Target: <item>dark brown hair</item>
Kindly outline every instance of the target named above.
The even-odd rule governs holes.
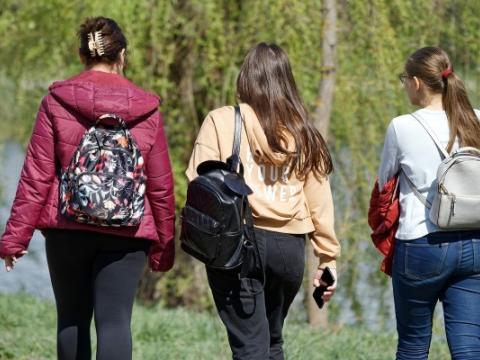
[[[287,55],[280,47],[274,44],[259,43],[249,51],[241,68],[237,81],[237,96],[241,102],[249,104],[254,110],[265,133],[269,145],[272,151],[286,155],[290,166],[291,172],[296,171],[297,176],[303,178],[312,171],[317,176],[325,176],[333,171],[333,163],[325,141],[320,133],[309,120],[307,112],[300,98]],[[288,134],[295,140],[295,151],[288,151]]]
[[[427,87],[434,93],[442,93],[442,98],[443,106],[449,120],[450,137],[446,151],[450,152],[457,137],[459,141],[460,146],[469,146],[480,148],[480,123],[473,109],[468,97],[464,84],[460,79],[453,71],[453,66],[447,53],[442,49],[438,47],[424,47],[414,52],[406,61],[405,68],[406,73],[411,77],[416,77],[422,80]]]
[[[78,32],[78,36],[80,40],[80,46],[79,51],[86,61],[87,65],[94,63],[103,62],[110,64],[116,63],[119,59],[119,55],[122,50],[127,48],[127,40],[118,24],[113,19],[102,17],[97,17],[93,18],[87,18],[81,26]],[[97,32],[95,31],[100,31],[103,37],[104,49],[104,53],[101,57],[96,51],[93,57],[89,49],[88,42],[88,34]]]

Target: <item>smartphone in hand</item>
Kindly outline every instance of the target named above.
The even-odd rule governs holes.
[[[328,287],[334,284],[335,280],[332,273],[328,267],[326,267],[323,272],[321,279],[321,280],[327,284],[327,286],[323,285],[321,285],[315,289],[313,293],[313,297],[315,300],[317,304],[320,309],[322,308],[324,304],[324,299],[323,301],[322,297],[327,288]]]

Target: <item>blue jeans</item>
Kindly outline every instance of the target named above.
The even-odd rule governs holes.
[[[397,239],[394,257],[392,279],[397,322],[398,342],[396,360],[427,360],[432,333],[432,322],[434,309],[439,299],[443,304],[446,334],[449,347],[453,360],[480,360],[480,232],[465,232],[437,232],[418,239],[407,241]]]

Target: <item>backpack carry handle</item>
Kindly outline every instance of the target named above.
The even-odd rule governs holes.
[[[125,122],[124,119],[119,116],[115,114],[107,113],[108,114],[104,114],[98,117],[95,123],[95,126],[98,126],[103,120],[108,119],[112,119],[116,120],[119,125],[124,129],[128,128],[127,127]]]
[[[128,140],[129,136],[126,123],[123,118],[115,114],[109,113],[102,115],[98,117],[95,123],[95,127],[96,127],[100,124],[106,119],[112,119],[116,121],[121,128],[124,134]],[[95,138],[99,147],[101,148],[102,147],[98,138],[96,134],[94,133]],[[128,141],[128,147],[131,152],[132,148],[132,145],[130,141]]]
[[[473,153],[478,156],[480,156],[480,149],[473,147],[463,147],[454,151],[452,155],[462,154],[466,154]]]

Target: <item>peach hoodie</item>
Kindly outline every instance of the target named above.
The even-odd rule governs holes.
[[[327,177],[320,181],[312,174],[308,175],[304,181],[296,178],[294,173],[288,178],[282,174],[288,173],[288,167],[284,160],[284,155],[271,151],[264,132],[253,109],[248,104],[240,104],[244,126],[242,130],[242,138],[240,150],[240,156],[244,169],[245,182],[253,189],[253,194],[249,196],[249,202],[252,208],[255,226],[263,229],[285,233],[298,234],[309,234],[313,245],[315,254],[319,259],[319,266],[336,268],[336,259],[340,253],[340,245],[336,237],[334,229],[334,209],[329,181]],[[224,106],[209,113],[204,121],[197,137],[186,174],[190,181],[197,176],[196,169],[201,162],[208,160],[218,160],[225,161],[232,153],[234,126],[234,108],[230,106]]]

